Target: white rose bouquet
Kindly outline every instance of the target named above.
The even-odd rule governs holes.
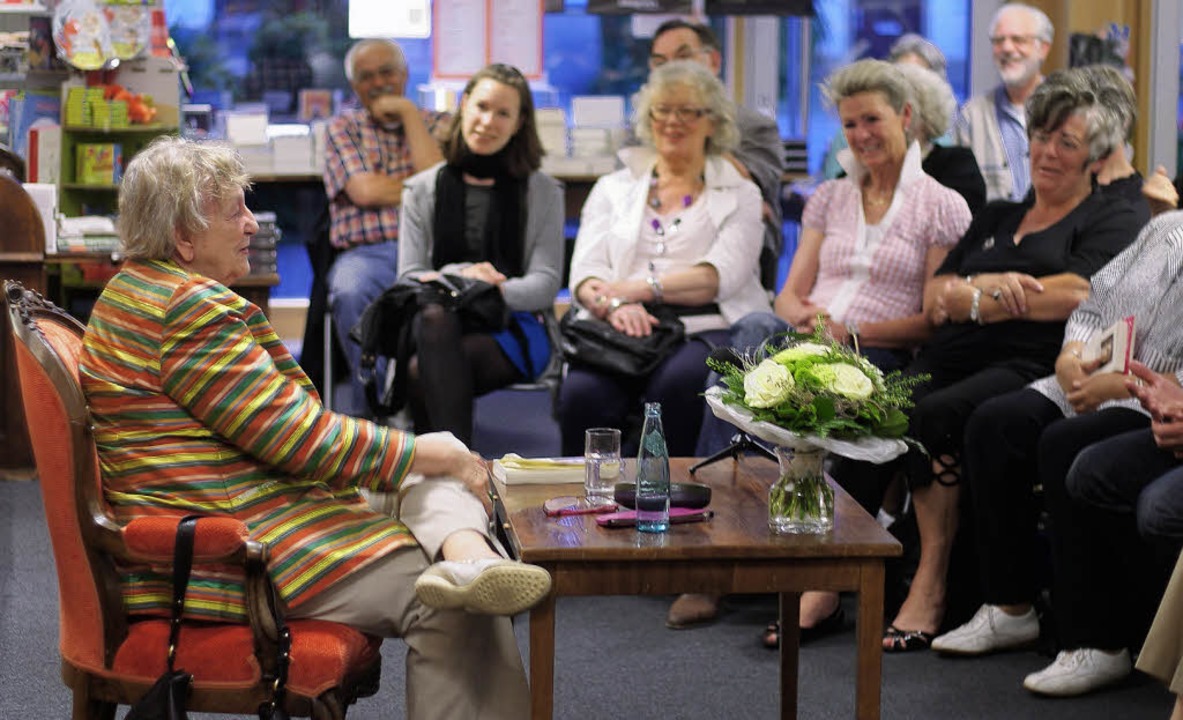
[[[911,389],[926,378],[893,372],[885,376],[877,367],[850,349],[834,342],[819,331],[810,336],[787,333],[766,343],[767,357],[758,361],[750,357],[744,359],[741,367],[709,359],[708,364],[722,375],[725,387],[719,397],[723,403],[748,410],[754,420],[771,423],[799,436],[856,441],[862,438],[902,439],[906,432],[908,421],[903,411],[911,406]]]
[[[906,451],[908,419],[903,410],[911,406],[912,388],[927,378],[923,376],[905,376],[897,371],[885,375],[877,367],[847,347],[835,343],[820,325],[812,336],[789,333],[769,339],[761,352],[741,359],[741,366],[708,359],[708,365],[722,375],[723,386],[709,389],[706,397],[714,413],[755,435],[776,444],[782,475],[770,490],[770,524],[775,532],[825,532],[832,524],[833,496],[822,469],[822,450],[862,460],[885,462]]]

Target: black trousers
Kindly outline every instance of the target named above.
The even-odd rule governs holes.
[[[1050,473],[1043,479],[1052,525],[1052,547],[1055,572],[1053,595],[1058,637],[1063,648],[1087,647],[1113,650],[1138,645],[1149,625],[1183,535],[1183,468],[1174,454],[1158,449],[1148,428],[1124,433],[1084,448],[1059,479]]]
[[[1038,591],[1037,523],[1042,503],[1035,493],[1036,485],[1054,475],[1062,479],[1081,448],[1129,430],[1148,426],[1149,417],[1128,408],[1113,408],[1066,418],[1058,406],[1042,394],[1027,388],[985,401],[970,417],[965,433],[962,470],[969,492],[983,601],[992,604],[1016,604],[1034,601]]]

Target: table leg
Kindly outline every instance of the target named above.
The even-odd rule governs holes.
[[[857,636],[856,717],[860,720],[878,720],[880,716],[881,692],[883,616],[885,570],[882,558],[864,563],[862,567],[858,599]]]
[[[531,699],[531,717],[535,720],[550,720],[553,716],[554,655],[555,639],[556,595],[552,592],[549,596],[533,609],[530,614],[530,631],[529,648]]]
[[[780,632],[779,637],[780,679],[780,700],[782,720],[795,720],[797,716],[798,697],[799,651],[800,634],[799,619],[800,593],[792,592],[782,592],[779,597]]]

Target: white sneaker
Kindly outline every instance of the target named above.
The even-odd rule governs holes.
[[[1061,651],[1053,663],[1043,670],[1029,675],[1025,678],[1023,685],[1029,691],[1047,696],[1064,697],[1084,694],[1119,681],[1132,673],[1133,667],[1129,652],[1125,648],[1115,655],[1098,649],[1082,648],[1069,651]]]
[[[1020,648],[1034,643],[1039,638],[1039,621],[1033,609],[1020,616],[1011,616],[994,605],[983,605],[967,623],[934,639],[931,645],[932,649],[941,653],[963,655],[979,655],[997,651]]]
[[[463,609],[471,613],[489,615],[514,615],[530,608],[542,601],[550,592],[552,579],[546,570],[538,566],[500,558],[464,561],[443,561],[432,564],[416,580],[415,589],[418,599],[426,606],[441,609]]]

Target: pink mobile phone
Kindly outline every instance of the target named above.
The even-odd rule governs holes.
[[[546,515],[552,517],[585,514],[611,513],[618,509],[618,505],[612,500],[608,498],[594,498],[571,496],[563,496],[549,499],[544,502],[543,508]]]

